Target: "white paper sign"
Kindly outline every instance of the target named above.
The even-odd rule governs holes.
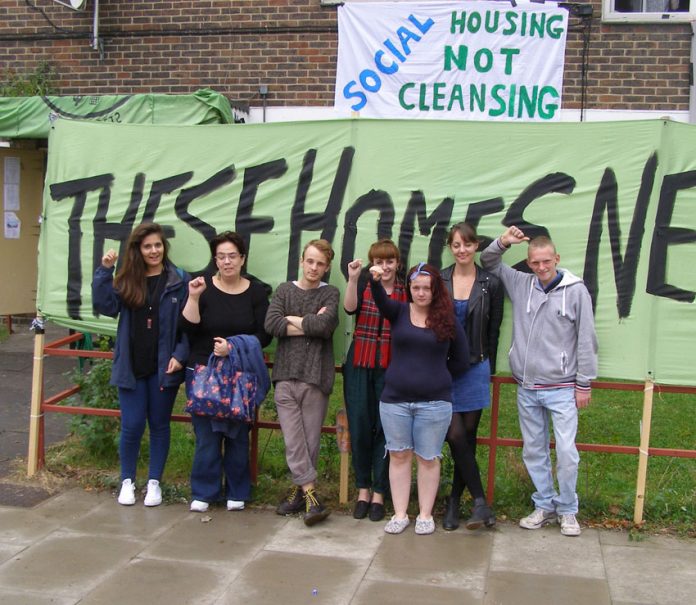
[[[13,212],[4,212],[4,237],[7,239],[19,239],[21,231],[21,222],[17,215]]]
[[[527,121],[551,121],[557,119],[561,102],[568,13],[554,4],[527,4],[513,8],[508,2],[402,2],[348,3],[338,9],[339,40],[335,108],[344,113],[356,112],[365,117],[394,118],[428,118]]]

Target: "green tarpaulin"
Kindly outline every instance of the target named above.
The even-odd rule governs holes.
[[[189,95],[145,94],[85,96],[0,97],[0,138],[48,138],[50,126],[58,119],[63,118],[129,124],[233,124],[233,115],[228,100],[221,94],[208,89],[203,89]]]
[[[531,235],[547,232],[557,243],[562,266],[585,279],[594,299],[601,376],[641,380],[650,374],[657,382],[695,385],[694,356],[696,333],[696,126],[661,121],[535,124],[366,119],[246,125],[232,129],[224,126],[134,126],[60,120],[51,132],[40,243],[39,310],[50,318],[90,331],[112,332],[114,321],[93,315],[90,285],[94,269],[107,248],[119,250],[134,225],[146,219],[162,223],[170,235],[172,260],[189,272],[203,271],[211,260],[207,241],[218,231],[234,229],[249,239],[248,271],[272,285],[297,277],[302,243],[319,236],[331,240],[337,253],[329,281],[344,290],[347,263],[355,257],[365,258],[370,243],[383,235],[396,240],[408,266],[425,259],[442,266],[453,262],[444,240],[450,224],[466,219],[478,224],[480,235],[492,238],[514,223]],[[503,324],[501,367],[510,341],[509,309]],[[520,244],[505,254],[506,263],[524,260],[527,248]],[[335,334],[339,357],[347,340],[345,328]]]

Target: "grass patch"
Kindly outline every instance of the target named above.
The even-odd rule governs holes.
[[[4,323],[0,323],[0,343],[1,343],[7,340],[9,336],[9,331],[6,324]]]
[[[632,523],[637,469],[637,456],[631,455],[581,452],[577,491],[580,501],[580,516],[583,522],[599,527],[629,529],[636,540],[641,532],[665,531],[696,537],[696,460],[652,456],[649,462],[643,527],[634,528]],[[642,392],[595,390],[591,406],[580,413],[578,442],[616,444],[638,446],[640,438],[640,420],[642,412]],[[75,435],[47,451],[47,467],[50,472],[77,480],[83,486],[104,489],[115,489],[119,482],[117,453],[96,455],[87,451],[84,437]],[[693,421],[694,403],[692,395],[657,394],[654,401],[651,447],[686,449],[696,444],[696,425]],[[495,510],[500,519],[516,520],[530,512],[532,487],[521,457],[521,448],[499,447],[495,480]],[[276,506],[291,483],[285,462],[283,438],[279,430],[261,430],[259,434],[258,463],[258,480],[254,490],[254,504]],[[173,423],[171,448],[163,480],[164,498],[168,501],[186,501],[190,498],[189,477],[194,448],[194,438],[190,424]],[[340,506],[338,502],[340,457],[334,435],[324,434],[322,438],[318,485],[321,495],[336,509],[350,510],[351,504]],[[514,385],[502,385],[498,434],[502,437],[520,438],[516,409]],[[449,491],[453,465],[446,445],[442,465],[441,489],[435,514],[442,514],[441,500]],[[335,425],[336,411],[342,407],[342,377],[338,374],[325,425]],[[138,485],[144,484],[147,476],[148,447],[147,434],[142,446],[138,470]],[[274,403],[270,395],[260,409],[263,420],[278,420]],[[488,447],[480,445],[477,453],[484,484],[487,471]],[[485,410],[480,427],[479,436],[489,435],[490,413]],[[175,413],[184,413],[183,388],[175,406]],[[416,512],[415,485],[411,512]],[[351,473],[351,498],[355,495]]]

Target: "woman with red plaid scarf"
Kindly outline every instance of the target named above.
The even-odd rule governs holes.
[[[370,520],[377,522],[385,518],[384,495],[389,485],[388,460],[385,455],[385,438],[380,419],[379,403],[384,384],[384,374],[390,359],[391,334],[389,321],[381,316],[374,302],[366,270],[362,268],[362,261],[357,259],[348,264],[349,279],[344,296],[344,310],[355,317],[354,337],[343,370],[345,399],[352,447],[352,459],[358,495],[353,514],[354,518],[361,519],[369,515]],[[389,297],[400,302],[406,302],[406,293],[403,281],[399,276],[400,258],[399,250],[390,239],[381,239],[371,245],[368,254],[369,266],[376,265],[382,268],[383,274],[381,282]]]

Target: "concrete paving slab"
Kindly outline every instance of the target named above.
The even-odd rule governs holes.
[[[189,563],[183,570],[180,563],[174,561],[146,560],[137,558],[128,563],[80,601],[80,605],[113,605],[117,604],[138,605],[209,605],[219,598],[229,580],[223,567],[198,565]]]
[[[232,512],[222,509],[203,515],[196,513],[189,513],[174,526],[166,531],[150,546],[144,550],[141,556],[155,558],[217,563],[222,564],[239,569],[252,559],[287,521],[284,517],[251,510]],[[211,518],[209,522],[201,522],[207,517]]]
[[[647,549],[654,549],[652,548],[675,550],[685,550],[690,551],[696,554],[696,540],[689,538],[682,538],[670,536],[653,536],[640,534],[634,538],[627,532],[607,532],[599,532],[601,546],[607,545],[631,547]]]
[[[46,519],[39,513],[32,510],[10,507],[0,507],[0,543],[28,545],[42,538],[47,535],[58,527],[58,523],[54,520]]]
[[[18,553],[25,549],[26,547],[25,545],[13,544],[8,544],[0,543],[0,564],[10,559]]]
[[[18,554],[9,561],[0,566],[0,585],[7,589],[37,591],[46,591],[61,597],[82,597],[101,583],[118,568],[144,548],[144,542],[126,538],[95,536],[88,536],[58,531]]]
[[[385,536],[366,577],[369,581],[388,581],[420,584],[430,586],[452,587],[466,590],[478,597],[482,596],[485,589],[485,576],[488,568],[494,532],[445,532],[439,529],[432,535],[421,536],[415,535],[412,523],[402,534]]]
[[[696,552],[689,550],[650,547],[638,548],[627,546],[603,546],[603,552],[606,570],[613,600],[655,605],[682,605],[696,602]]]
[[[485,605],[540,605],[544,604],[583,605],[611,605],[609,587],[604,579],[591,579],[579,577],[556,575],[537,575],[525,573],[505,572],[492,572],[489,576],[486,596],[484,601]]]
[[[300,517],[288,517],[287,523],[272,538],[265,549],[291,553],[294,552],[302,554],[311,553],[316,555],[360,559],[371,559],[385,535],[383,530],[384,522],[377,523],[366,520],[354,520],[352,516],[333,514],[324,522],[308,529]]]
[[[579,537],[569,537],[561,535],[559,527],[554,525],[537,530],[527,530],[511,525],[504,525],[495,533],[491,570],[497,572],[513,571],[533,574],[566,575],[589,578],[604,578],[604,571],[601,548],[597,531],[585,529]]]
[[[426,586],[382,581],[363,581],[350,605],[402,605],[416,603],[431,605],[479,605],[483,602],[481,597],[465,589],[430,585]]]
[[[152,540],[168,529],[187,513],[181,506],[171,506],[163,505],[156,507],[145,507],[140,500],[134,506],[122,506],[117,504],[116,500],[109,499],[101,502],[90,512],[74,522],[66,524],[66,528],[79,532],[103,535],[131,536],[136,538]]]
[[[104,502],[116,503],[113,496],[107,492],[88,491],[80,488],[73,488],[53,496],[35,507],[34,511],[43,518],[66,526],[83,518],[97,506]]]
[[[335,605],[348,605],[365,573],[367,562],[354,559],[333,558],[322,556],[292,554],[264,551],[248,564],[215,605],[281,604],[286,605],[328,604]]]
[[[79,601],[74,598],[66,597],[64,598],[49,594],[33,593],[27,591],[17,592],[10,591],[0,588],[0,605],[76,605]]]
[[[0,481],[0,505],[27,508],[31,508],[50,497],[51,493],[47,490],[40,487],[30,486],[25,484],[11,483],[4,481]]]

